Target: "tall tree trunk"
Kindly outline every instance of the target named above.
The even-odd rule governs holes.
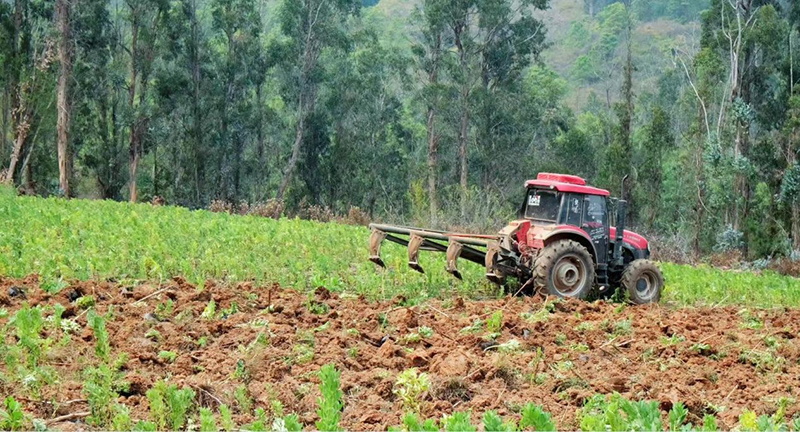
[[[202,120],[202,113],[200,103],[201,67],[200,66],[200,44],[199,25],[197,19],[197,5],[195,0],[191,0],[190,4],[191,10],[191,40],[192,46],[190,47],[191,63],[191,69],[193,90],[192,101],[192,113],[193,123],[192,132],[193,142],[192,147],[194,155],[194,166],[193,173],[196,204],[200,205],[202,198],[202,190],[204,182],[205,167],[202,128],[201,124]]]
[[[304,137],[305,123],[305,111],[303,107],[304,103],[303,101],[302,90],[298,109],[299,115],[298,122],[296,126],[295,139],[292,149],[292,153],[287,165],[282,181],[276,196],[276,200],[282,200],[287,189],[291,181],[292,175],[298,161],[302,142]]]
[[[140,152],[141,140],[139,126],[138,115],[134,114],[130,126],[129,166],[129,186],[130,202],[135,203],[138,198],[137,179],[140,156]],[[129,93],[129,104],[131,111],[135,113],[136,107],[135,105],[138,69],[138,37],[139,27],[135,17],[132,27],[131,58],[131,79]]]
[[[468,32],[466,20],[457,23],[454,27],[455,42],[458,52],[462,78],[461,100],[462,104],[461,111],[460,127],[458,139],[459,149],[460,175],[460,185],[461,191],[460,208],[462,217],[466,216],[467,209],[468,187],[468,151],[467,147],[468,141],[469,124],[470,94],[470,80],[467,55],[462,38],[466,30]]]
[[[428,179],[428,190],[430,210],[431,223],[435,224],[438,212],[437,189],[437,168],[438,148],[439,138],[436,132],[436,112],[438,96],[435,96],[435,100],[429,101],[426,126],[427,130],[428,155],[427,159]],[[429,72],[428,81],[429,85],[435,86],[438,82],[438,71],[442,42],[442,34],[437,34],[432,54],[431,68]]]
[[[60,188],[65,197],[70,198],[71,157],[69,149],[70,131],[70,109],[69,86],[72,68],[72,53],[70,43],[70,0],[57,0],[56,6],[60,36],[58,44],[58,53],[61,67],[58,81],[57,96],[57,146]]]

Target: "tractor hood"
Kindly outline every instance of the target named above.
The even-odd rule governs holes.
[[[624,230],[623,235],[623,241],[636,249],[642,250],[646,250],[648,247],[648,241],[642,236],[637,233],[628,230]],[[617,230],[616,227],[610,227],[610,238],[612,239],[616,238],[616,234]]]

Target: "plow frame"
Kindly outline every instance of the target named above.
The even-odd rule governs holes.
[[[446,271],[461,281],[462,275],[458,268],[458,261],[460,257],[466,260],[486,267],[486,277],[496,283],[501,283],[505,275],[497,269],[497,263],[502,260],[500,244],[498,235],[484,235],[455,233],[410,227],[378,224],[370,224],[372,233],[369,241],[370,261],[381,267],[386,266],[380,255],[382,242],[386,240],[408,247],[408,264],[410,268],[424,274],[425,272],[419,261],[419,251],[426,251],[446,253]]]

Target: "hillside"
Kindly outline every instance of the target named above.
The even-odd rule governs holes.
[[[593,77],[584,78],[576,68],[579,59],[597,48],[595,44],[604,32],[602,11],[593,18],[585,11],[583,0],[551,0],[551,7],[538,17],[546,24],[549,46],[542,57],[544,66],[553,70],[565,81],[567,92],[564,102],[578,112],[587,107],[593,92],[603,104],[617,101],[621,80],[621,72],[626,53],[624,43],[614,47],[612,58],[600,65],[593,65]],[[658,79],[665,70],[673,66],[672,49],[677,48],[692,55],[696,52],[700,33],[699,15],[694,15],[694,19],[685,21],[664,17],[646,21],[640,19],[636,22],[633,37],[633,54],[635,66],[634,91],[637,95],[654,90]],[[387,22],[386,28],[392,35],[391,40],[397,40],[396,28],[403,28],[409,33],[411,15],[420,0],[381,0],[374,7],[375,13]]]

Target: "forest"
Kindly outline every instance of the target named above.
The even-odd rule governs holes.
[[[523,181],[545,171],[578,174],[618,195],[625,174],[632,226],[657,238],[673,255],[687,257],[734,250],[750,261],[780,256],[800,259],[800,65],[800,2],[789,0],[213,0],[0,0],[0,178],[23,194],[141,202],[156,201],[196,209],[223,203],[239,208],[271,203],[290,216],[315,208],[342,215],[357,207],[374,219],[495,230],[513,215],[522,197]]]

